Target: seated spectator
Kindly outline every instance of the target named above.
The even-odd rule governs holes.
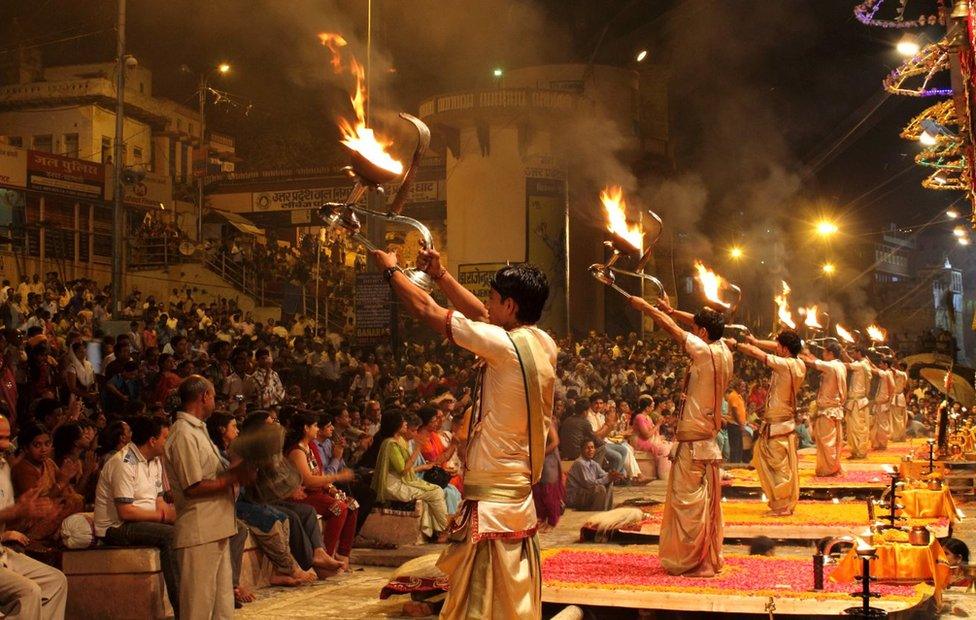
[[[562,422],[559,431],[561,458],[565,460],[575,460],[581,455],[586,442],[591,440],[596,448],[595,457],[598,463],[607,465],[610,470],[621,472],[623,464],[622,457],[616,452],[605,451],[604,440],[596,436],[586,415],[589,409],[589,400],[581,399],[575,402],[573,414]]]
[[[132,439],[132,434],[130,425],[125,420],[117,419],[108,424],[100,433],[96,453],[102,465],[115,454],[127,446]]]
[[[139,363],[130,359],[123,364],[120,372],[105,383],[105,393],[104,410],[106,414],[120,415],[124,413],[128,404],[137,401],[140,395],[140,384],[138,377]]]
[[[316,573],[302,569],[291,554],[288,546],[287,515],[271,506],[252,502],[238,494],[235,509],[237,519],[244,522],[260,548],[268,558],[275,570],[268,581],[273,585],[288,586],[297,586],[316,579]],[[207,430],[212,440],[224,458],[234,465],[240,460],[228,453],[228,449],[239,433],[236,419],[228,414],[215,412],[206,421]],[[232,549],[232,563],[234,571],[234,586],[238,588],[244,548],[242,543],[238,549]]]
[[[312,451],[311,444],[318,434],[318,421],[313,415],[295,411],[288,423],[284,451],[289,461],[302,477],[302,487],[306,497],[299,500],[314,507],[319,515],[326,519],[324,537],[327,553],[347,566],[355,531],[357,514],[355,501],[347,501],[347,496],[335,487],[334,482],[351,482],[354,477],[350,470],[344,470],[336,474],[323,473],[317,450]]]
[[[178,590],[179,578],[172,545],[175,508],[164,499],[161,457],[169,431],[169,420],[160,416],[139,416],[132,419],[131,442],[109,457],[99,475],[95,499],[94,516],[95,535],[109,546],[149,546],[158,548],[169,600],[177,617],[179,601]]]
[[[407,441],[410,432],[403,414],[400,410],[390,410],[383,414],[379,430],[370,448],[363,456],[361,466],[374,468],[372,486],[379,502],[397,501],[402,502],[419,501],[422,514],[421,532],[440,543],[446,540],[448,522],[446,505],[443,492],[439,487],[419,479],[414,473],[411,453]]]
[[[411,457],[410,461],[414,473],[424,475],[424,480],[441,488],[443,492],[447,514],[452,515],[456,512],[461,503],[461,493],[451,482],[451,474],[436,464],[427,461],[423,453],[423,448],[418,441],[420,431],[425,425],[422,418],[414,414],[408,414],[406,418],[407,426],[407,433],[403,436],[407,439]],[[432,415],[427,424],[431,424],[437,419],[437,415]],[[420,409],[426,409],[436,411],[429,407]],[[430,479],[426,478],[432,474]]]
[[[52,435],[53,459],[57,467],[61,470],[73,470],[78,472],[67,480],[84,498],[88,495],[87,491],[91,488],[93,496],[94,487],[97,477],[99,463],[92,445],[94,441],[94,431],[90,422],[86,420],[82,422],[69,422],[56,427]]]
[[[64,618],[67,599],[67,580],[64,574],[13,549],[0,547],[4,563],[0,567],[0,613],[9,618],[41,618],[59,620]],[[25,534],[5,527],[17,523],[28,523],[44,519],[58,508],[49,498],[40,497],[41,488],[37,486],[19,495],[15,503],[11,469],[6,459],[0,456],[0,539],[5,543],[15,542],[22,546],[28,545],[31,540]],[[11,448],[11,428],[8,420],[0,416],[0,454],[6,454]]]
[[[54,542],[63,519],[70,515],[83,510],[84,504],[82,496],[71,486],[70,480],[78,474],[81,466],[78,460],[67,461],[64,468],[59,469],[51,458],[52,442],[50,435],[45,427],[36,423],[24,424],[18,435],[18,449],[22,457],[11,471],[15,494],[19,497],[33,490],[38,497],[49,499],[53,505],[53,509],[42,517],[19,522],[17,529],[21,530],[32,540],[42,545],[49,545]]]
[[[584,443],[581,456],[574,462],[568,474],[566,489],[566,505],[577,510],[586,511],[604,511],[610,509],[613,505],[612,483],[624,476],[615,470],[606,473],[594,459],[596,452],[595,442],[588,440]]]

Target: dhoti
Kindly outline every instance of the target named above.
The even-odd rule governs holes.
[[[816,444],[817,453],[816,470],[816,475],[820,477],[834,476],[841,473],[840,453],[841,449],[841,419],[835,415],[828,414],[833,410],[828,409],[822,412],[813,419],[813,438]]]
[[[472,537],[471,514],[477,514],[476,502],[466,502],[460,511],[467,514],[461,529],[452,533],[452,540],[461,540],[450,544],[437,561],[438,568],[450,577],[450,589],[440,615],[440,619],[493,619],[500,620],[541,618],[541,569],[537,534],[516,539],[498,538],[483,538],[475,542]]]
[[[792,513],[799,498],[798,468],[795,432],[770,437],[768,426],[764,425],[754,445],[752,463],[758,474],[761,486],[772,511],[786,513]]]
[[[669,574],[676,575],[690,573],[703,577],[716,575],[722,567],[723,522],[721,504],[720,461],[708,460],[693,460],[691,443],[681,442],[677,448],[669,480],[659,540],[659,556],[662,565]]]
[[[848,401],[845,419],[847,427],[847,441],[851,459],[864,459],[869,451],[870,431],[870,420],[868,406],[866,399]]]
[[[905,440],[907,432],[907,420],[908,422],[907,409],[905,406],[893,405],[890,407],[891,415],[891,441],[899,442]]]
[[[892,433],[892,417],[890,405],[886,403],[875,404],[873,408],[873,419],[871,425],[871,440],[872,448],[876,450],[881,450],[886,449],[889,439]]]

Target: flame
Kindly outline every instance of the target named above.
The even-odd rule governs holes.
[[[600,198],[608,218],[608,230],[622,239],[633,247],[636,251],[641,252],[643,245],[643,233],[638,223],[628,222],[626,218],[626,203],[623,197],[623,192],[621,186],[610,186],[601,191]]]
[[[819,323],[818,316],[818,305],[814,305],[803,309],[805,316],[804,326],[816,329],[823,329],[823,326]]]
[[[852,334],[845,328],[841,324],[837,323],[835,326],[835,330],[838,336],[847,342],[854,344],[855,340]]]
[[[875,342],[884,342],[887,338],[887,331],[877,325],[873,324],[868,326],[867,326],[866,330],[870,339]]]
[[[782,293],[774,297],[774,301],[777,306],[777,312],[778,320],[784,325],[792,329],[796,329],[796,325],[789,307],[788,297],[791,290],[784,280],[782,283]]]
[[[694,264],[696,271],[696,277],[701,287],[704,297],[709,301],[720,305],[727,308],[728,304],[723,301],[719,295],[719,291],[723,283],[723,278],[707,268],[702,262],[696,260]]]
[[[356,80],[356,89],[350,99],[357,119],[353,124],[341,116],[338,120],[341,137],[341,143],[359,154],[373,164],[399,176],[403,171],[403,164],[392,157],[387,150],[393,143],[377,137],[372,129],[366,126],[365,117],[365,105],[367,97],[365,86],[365,73],[362,66],[352,57],[348,64],[348,71],[354,75]],[[322,45],[328,48],[331,54],[331,64],[335,73],[341,73],[344,67],[340,50],[348,44],[341,35],[334,33],[320,33],[318,36]]]

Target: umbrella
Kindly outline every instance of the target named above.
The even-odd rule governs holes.
[[[957,372],[951,371],[951,383],[949,390],[948,396],[966,407],[973,407],[976,402],[976,390],[970,382]],[[946,380],[946,375],[950,371],[944,368],[936,367],[926,367],[919,369],[919,375],[931,384],[942,393],[946,394],[945,384]]]

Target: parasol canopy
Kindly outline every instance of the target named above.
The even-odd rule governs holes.
[[[940,392],[959,402],[966,407],[973,407],[976,403],[976,390],[970,382],[957,372],[951,371],[951,381],[947,395],[945,383],[948,370],[944,368],[934,367],[926,367],[919,370],[919,375],[931,384]]]

